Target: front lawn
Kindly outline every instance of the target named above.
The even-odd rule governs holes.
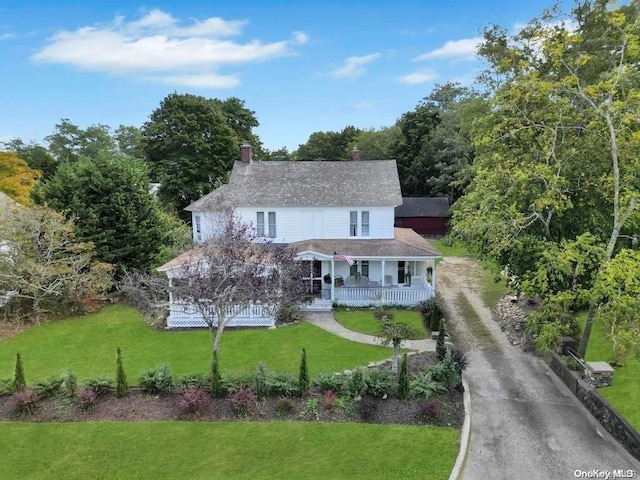
[[[640,395],[640,360],[631,354],[625,361],[624,367],[615,367],[613,386],[597,388],[598,393],[610,403],[636,430],[640,431],[640,403],[638,399]],[[612,344],[605,336],[605,332],[596,321],[593,326],[586,354],[586,361],[609,361],[612,356]],[[586,321],[587,312],[583,312],[578,317],[582,328]]]
[[[374,310],[365,310],[335,311],[334,318],[344,327],[351,330],[370,335],[379,336],[382,322],[374,317]],[[408,310],[391,310],[394,320],[408,325],[419,333],[411,339],[422,339],[427,337],[428,333],[423,321],[421,313],[416,311]]]
[[[120,423],[102,422],[49,424],[3,423],[0,438],[0,450],[3,454],[0,464],[0,478],[41,479],[61,478],[70,479],[233,479],[386,479],[446,479],[450,475],[458,451],[459,431],[453,428],[360,424],[327,424],[286,422],[208,423],[186,422]]]
[[[203,330],[173,331],[156,331],[144,324],[135,310],[123,305],[111,305],[97,313],[36,326],[14,337],[0,341],[0,379],[13,377],[16,352],[20,352],[23,358],[27,384],[56,375],[62,375],[69,369],[73,370],[80,381],[100,375],[115,377],[115,353],[118,346],[122,349],[124,367],[131,385],[136,384],[141,373],[162,363],[169,363],[176,378],[187,374],[207,372],[211,361],[211,343],[209,331]],[[220,362],[222,371],[250,372],[260,363],[266,363],[270,370],[297,373],[299,366],[301,348],[306,347],[310,374],[343,370],[391,357],[391,348],[361,344],[342,339],[304,321],[297,325],[270,330],[264,329],[225,330],[221,345]]]

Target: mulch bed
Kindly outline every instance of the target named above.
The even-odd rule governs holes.
[[[87,410],[80,409],[75,402],[60,396],[42,400],[32,414],[22,414],[15,411],[10,396],[0,397],[0,421],[49,422],[120,421],[254,421],[288,420],[330,422],[360,422],[386,424],[435,425],[461,428],[464,418],[464,410],[461,390],[457,390],[439,397],[440,413],[436,419],[426,418],[423,413],[425,401],[417,399],[378,398],[366,397],[359,401],[347,401],[330,409],[323,407],[323,396],[320,392],[312,390],[306,398],[287,398],[288,408],[286,414],[281,410],[283,399],[271,397],[259,400],[254,412],[240,416],[234,411],[229,399],[208,399],[197,413],[183,413],[178,405],[179,393],[154,396],[142,393],[139,389],[132,389],[125,398],[117,398],[114,391],[99,397],[94,406]],[[409,356],[409,370],[415,372],[435,363],[435,356],[431,353]]]

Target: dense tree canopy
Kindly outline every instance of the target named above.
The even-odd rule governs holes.
[[[351,160],[351,153],[349,145],[354,143],[355,139],[361,130],[349,125],[339,132],[328,131],[326,132],[316,132],[312,133],[306,143],[299,146],[293,157],[297,160],[330,161]]]
[[[61,164],[52,178],[41,186],[36,195],[38,200],[75,219],[79,240],[94,243],[97,258],[104,262],[116,265],[119,273],[126,269],[145,269],[153,265],[161,249],[171,241],[172,224],[160,208],[156,199],[149,191],[148,169],[141,160],[120,156],[111,157],[100,153],[96,158],[78,160]]]
[[[591,289],[601,274],[601,266],[608,264],[622,246],[637,248],[633,241],[637,236],[640,165],[639,150],[640,73],[638,69],[640,26],[637,2],[619,8],[604,0],[580,3],[569,19],[555,10],[532,22],[512,39],[506,31],[496,27],[487,30],[480,52],[491,66],[484,77],[486,86],[492,90],[491,109],[474,124],[476,157],[472,169],[473,181],[454,210],[454,234],[470,241],[521,278],[538,276],[544,252],[559,244],[562,250],[575,251],[588,232],[602,248],[596,271],[589,275],[571,274],[571,285],[561,283],[547,292],[545,301],[552,304],[561,295],[570,309],[590,304],[590,315],[580,349],[583,354],[598,300]]]
[[[142,129],[142,144],[146,159],[151,169],[152,179],[161,183],[159,194],[163,200],[181,212],[184,207],[214,189],[220,182],[225,180],[235,160],[240,158],[240,145],[243,140],[240,135],[246,136],[257,123],[253,113],[245,108],[243,101],[233,98],[225,102],[194,95],[173,93],[167,96],[150,116],[149,121],[145,123]],[[234,116],[227,117],[225,111]]]
[[[30,168],[25,160],[19,158],[15,152],[4,152],[0,151],[0,192],[3,192],[17,201],[23,204],[31,203],[30,193],[41,175],[40,171]]]

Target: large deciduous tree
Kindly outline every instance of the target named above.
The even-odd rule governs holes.
[[[173,93],[164,98],[157,109],[153,111],[148,122],[142,128],[142,147],[147,161],[150,166],[152,179],[161,183],[159,194],[162,199],[180,212],[188,204],[213,190],[218,183],[227,176],[235,160],[239,158],[239,147],[242,140],[230,125],[241,131],[252,128],[253,122],[236,112],[237,118],[228,120],[219,101],[195,95]],[[241,108],[236,102],[232,102],[234,107]]]
[[[104,294],[111,285],[111,266],[94,260],[93,244],[80,242],[76,237],[73,223],[51,209],[41,206],[27,207],[11,206],[0,211],[0,295],[5,295],[8,300],[1,308],[7,318],[32,318],[37,321],[47,314],[79,312],[84,309],[84,301]]]
[[[23,204],[27,204],[31,203],[30,193],[41,175],[40,171],[30,168],[25,160],[18,157],[17,153],[13,152],[4,152],[0,151],[0,192],[3,192],[15,200]]]
[[[147,269],[157,263],[157,257],[162,248],[172,241],[171,235],[175,226],[161,209],[155,197],[150,193],[148,171],[143,161],[122,156],[109,156],[100,153],[96,158],[78,160],[61,164],[53,177],[39,188],[36,196],[38,200],[75,219],[79,240],[94,243],[97,259],[116,266],[118,276],[128,269]]]
[[[585,233],[591,234],[602,247],[596,271],[576,278],[579,285],[559,285],[557,290],[549,290],[549,301],[553,295],[569,296],[569,309],[589,304],[589,316],[578,352],[584,355],[599,300],[591,289],[602,273],[600,266],[608,264],[622,246],[637,248],[632,239],[637,238],[640,161],[636,153],[640,148],[640,72],[637,67],[640,57],[638,3],[617,7],[607,0],[580,3],[569,18],[554,10],[533,21],[512,39],[505,31],[496,27],[487,30],[480,52],[492,67],[483,77],[493,94],[490,111],[475,123],[476,158],[473,167],[474,180],[454,209],[454,233],[471,241],[522,277],[536,276],[542,254],[551,244],[572,245]],[[514,250],[529,259],[514,262]],[[589,295],[575,295],[586,290]]]
[[[360,132],[358,128],[351,126],[347,126],[339,132],[330,131],[324,132],[321,131],[312,133],[305,144],[300,145],[294,155],[296,160],[327,161],[332,161],[351,160],[351,154],[349,145],[354,143],[355,139]]]

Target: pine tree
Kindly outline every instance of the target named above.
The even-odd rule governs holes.
[[[13,386],[15,391],[21,392],[25,390],[26,386],[25,376],[24,371],[22,360],[20,353],[16,353],[16,357],[15,372]]]
[[[440,325],[439,331],[436,343],[436,354],[439,361],[443,360],[445,356],[446,352],[445,343],[445,324],[444,320],[441,320]]]
[[[224,393],[224,389],[222,385],[221,377],[219,369],[219,365],[217,351],[213,351],[213,355],[211,371],[211,382],[212,380],[211,393],[212,397],[222,397]]]
[[[116,385],[116,394],[119,399],[127,395],[129,391],[129,388],[127,383],[126,376],[122,363],[121,349],[118,346],[117,351],[117,362]]]
[[[403,354],[398,380],[398,394],[399,398],[404,399],[408,398],[410,391],[409,379],[408,372],[408,362],[407,353]]]
[[[300,365],[299,378],[299,386],[300,394],[303,396],[307,394],[310,388],[310,381],[307,363],[306,353],[306,349],[303,347]]]

